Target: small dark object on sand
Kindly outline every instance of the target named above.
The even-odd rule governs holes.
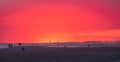
[[[22,47],[22,51],[25,51],[25,47]]]

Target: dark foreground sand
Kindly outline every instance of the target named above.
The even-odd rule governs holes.
[[[1,49],[0,52],[0,62],[120,62],[120,48],[117,48],[113,47],[115,48],[106,47],[102,48],[104,47],[100,48],[50,48],[34,47],[26,47],[26,50],[24,51],[20,50],[22,49],[18,47],[14,47],[14,48],[5,49]]]

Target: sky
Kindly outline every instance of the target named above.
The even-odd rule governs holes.
[[[93,41],[116,41],[120,40],[120,4],[120,0],[0,0],[0,43],[15,43],[19,42],[28,43],[42,43],[51,41],[54,42],[74,42]]]

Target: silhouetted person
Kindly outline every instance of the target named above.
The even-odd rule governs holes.
[[[11,44],[8,44],[8,48],[11,48]]]
[[[88,48],[90,48],[90,44],[88,44]]]
[[[11,48],[14,46],[12,44],[8,44],[8,47]]]
[[[20,48],[22,44],[20,43],[18,43],[18,45]]]

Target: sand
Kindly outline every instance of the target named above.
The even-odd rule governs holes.
[[[110,47],[94,48],[52,48],[40,47],[34,46],[36,47],[31,46],[33,47],[25,47],[25,51],[22,51],[20,47],[9,48],[3,49],[0,50],[0,62],[120,62],[120,48],[115,47],[111,47],[110,49]]]

